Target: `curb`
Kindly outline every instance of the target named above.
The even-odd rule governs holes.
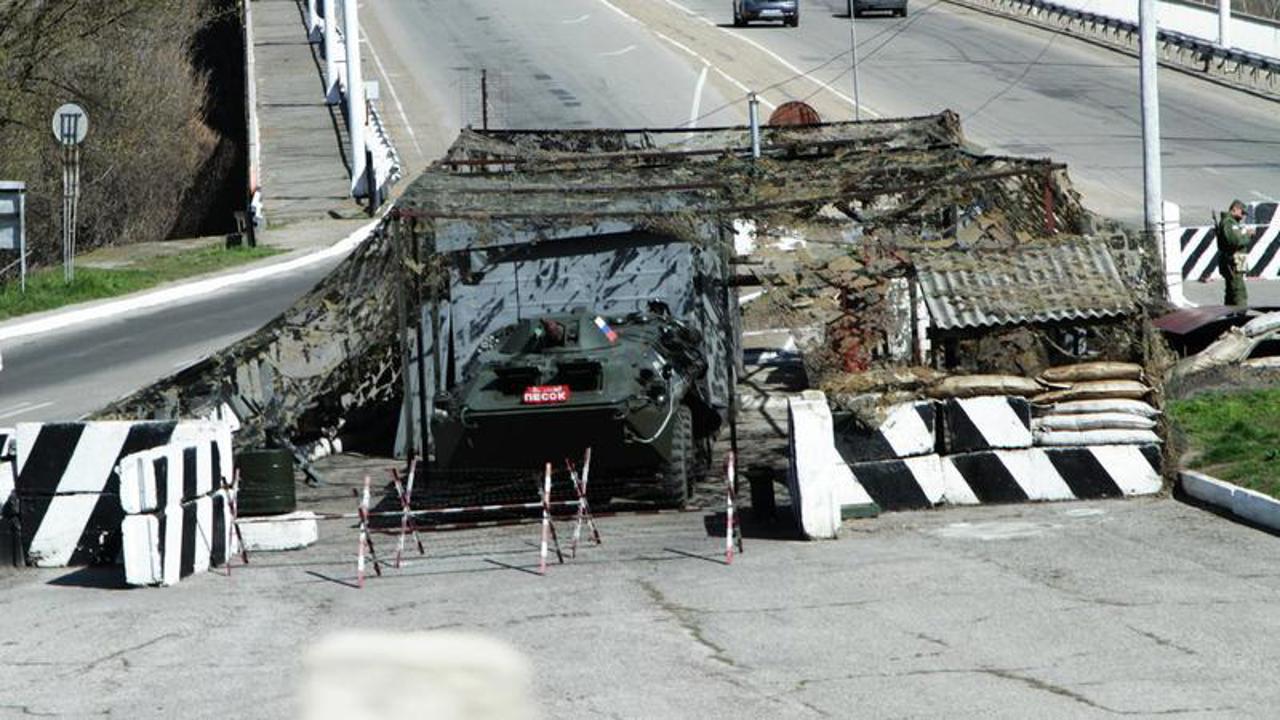
[[[1227,512],[1249,522],[1280,533],[1280,501],[1258,492],[1241,487],[1198,472],[1184,470],[1179,472],[1179,482],[1182,489],[1187,495],[1199,501]]]
[[[381,215],[340,241],[326,248],[289,260],[247,270],[239,273],[216,276],[142,292],[117,300],[57,313],[53,315],[0,327],[0,342],[54,331],[92,321],[110,318],[132,311],[164,305],[182,303],[229,288],[293,271],[351,251],[363,243],[382,220]]]

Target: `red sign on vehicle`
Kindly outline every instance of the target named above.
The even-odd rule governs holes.
[[[551,385],[547,386],[529,386],[523,391],[523,404],[551,404],[568,402],[570,395],[570,388],[566,385]]]

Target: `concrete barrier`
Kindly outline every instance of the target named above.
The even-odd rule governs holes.
[[[16,428],[17,460],[15,494],[19,502],[24,553],[29,563],[45,567],[115,562],[119,552],[121,523],[125,515],[121,504],[118,465],[128,455],[173,443],[188,444],[213,435],[222,425],[205,421],[21,423]]]
[[[879,511],[864,488],[860,485],[835,449],[832,417],[825,395],[818,391],[805,391],[801,396],[791,398],[788,404],[788,420],[790,444],[790,462],[789,485],[792,508],[803,534],[810,539],[834,539],[845,516],[873,514]]]
[[[1184,470],[1179,473],[1179,483],[1185,493],[1195,499],[1280,534],[1280,501],[1267,495],[1194,471]]]

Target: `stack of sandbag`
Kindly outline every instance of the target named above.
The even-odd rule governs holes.
[[[1159,411],[1146,401],[1153,389],[1146,383],[1142,367],[1132,363],[1110,362],[1089,362],[1051,368],[1040,375],[1039,382],[1050,389],[1033,397],[1034,415],[1032,429],[1036,446],[1081,446],[1131,444],[1155,444],[1161,442],[1155,431]]]

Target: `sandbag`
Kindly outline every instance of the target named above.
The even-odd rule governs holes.
[[[1050,415],[1034,419],[1032,424],[1033,430],[1081,432],[1099,430],[1153,430],[1157,424],[1154,419],[1126,413],[1089,413],[1082,414]]]
[[[1160,411],[1142,400],[1128,399],[1085,400],[1062,402],[1051,405],[1034,407],[1034,411],[1037,416],[1102,413],[1124,413],[1141,417],[1153,418],[1159,415]]]
[[[1220,337],[1198,354],[1185,358],[1176,365],[1172,373],[1175,378],[1187,377],[1210,369],[1214,367],[1238,364],[1248,358],[1255,348],[1265,339],[1261,336],[1249,337],[1239,328],[1230,328]]]
[[[1001,395],[1032,397],[1042,392],[1043,388],[1034,379],[1009,375],[967,375],[948,377],[930,386],[927,393],[932,397],[941,399]]]
[[[1275,331],[1280,330],[1280,312],[1272,312],[1254,318],[1240,328],[1246,337],[1255,337]]]
[[[1037,446],[1090,446],[1109,445],[1154,444],[1160,443],[1160,439],[1155,432],[1148,430],[1098,430],[1077,432],[1052,430],[1041,430],[1034,433],[1034,441]]]
[[[1095,361],[1048,368],[1042,372],[1040,377],[1046,384],[1069,383],[1108,380],[1140,380],[1143,376],[1143,368],[1139,364],[1122,362]]]
[[[1132,380],[1106,380],[1075,383],[1069,389],[1055,390],[1037,395],[1032,400],[1038,404],[1048,404],[1079,400],[1114,399],[1140,399],[1146,396],[1152,389],[1140,382]]]

